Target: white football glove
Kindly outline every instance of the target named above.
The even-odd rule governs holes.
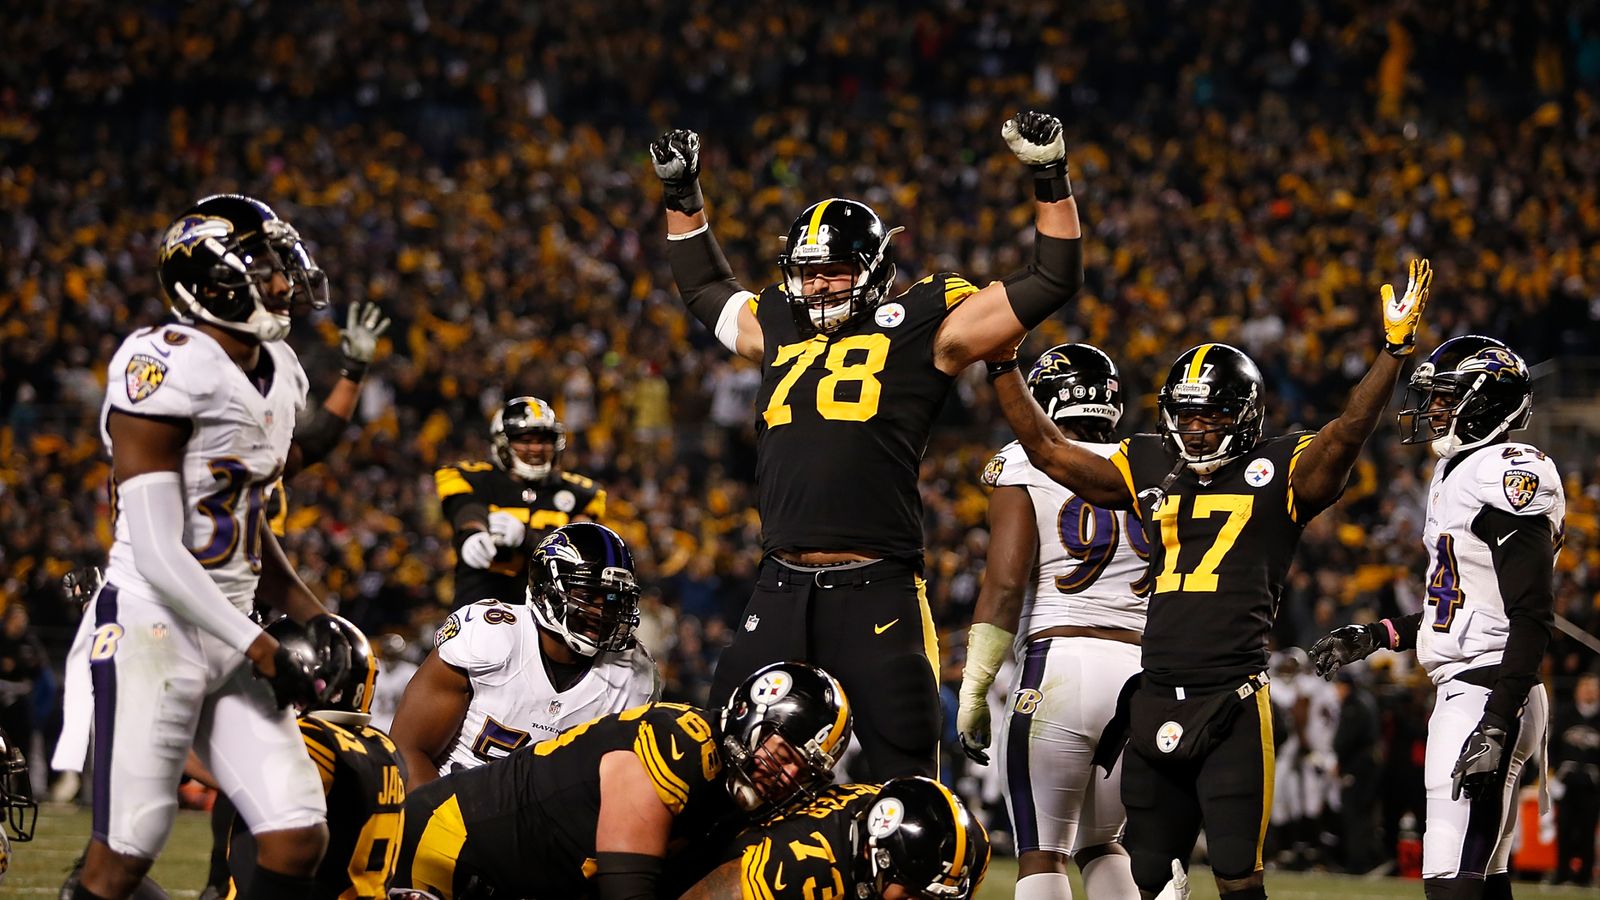
[[[501,547],[518,547],[522,545],[526,532],[526,525],[510,513],[503,511],[495,511],[490,513],[488,520],[489,531],[495,544]]]
[[[460,556],[463,563],[470,567],[480,569],[488,569],[492,564],[498,549],[492,535],[487,532],[474,532],[465,539],[460,551]]]
[[[343,356],[343,375],[359,382],[376,353],[379,339],[390,326],[391,320],[385,316],[377,303],[370,301],[361,301],[349,304],[345,328],[341,332],[340,350]]]
[[[1032,111],[1023,111],[1006,120],[1002,128],[1002,135],[1011,151],[1023,162],[1031,166],[1047,166],[1062,161],[1066,155],[1061,121],[1054,115]]]

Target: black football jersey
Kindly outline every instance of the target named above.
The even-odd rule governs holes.
[[[609,751],[632,750],[643,763],[662,802],[675,814],[667,854],[677,853],[736,811],[721,781],[722,764],[710,712],[680,704],[654,702],[573,727],[554,738],[517,750],[503,760],[450,775],[422,790],[450,788],[466,835],[456,837],[461,861],[470,860],[475,874],[502,895],[540,900],[564,900],[588,895],[596,865],[595,848],[600,800],[600,761]],[[408,876],[413,887],[425,887],[419,872]],[[432,838],[424,831],[417,840],[427,842]]]
[[[458,509],[470,502],[483,503],[490,512],[509,512],[527,525],[530,531],[523,548],[532,548],[547,532],[565,525],[581,514],[597,521],[604,516],[606,492],[588,477],[563,471],[541,482],[523,482],[490,462],[463,462],[438,468],[435,473],[436,487],[445,519],[452,522]],[[487,598],[515,604],[526,600],[528,549],[500,548],[490,569],[471,568],[456,558],[454,608],[458,608]]]
[[[807,805],[761,827],[746,829],[735,843],[733,858],[739,858],[743,896],[768,900],[813,900],[820,897],[852,897],[855,850],[851,840],[851,824],[871,806],[879,791],[879,785],[850,784],[831,787]]]
[[[1194,688],[1229,687],[1268,666],[1267,640],[1290,565],[1307,517],[1296,505],[1290,479],[1300,456],[1315,434],[1299,433],[1267,439],[1217,471],[1205,482],[1185,467],[1158,506],[1150,508],[1153,494],[1177,461],[1165,436],[1144,433],[1125,440],[1111,458],[1137,501],[1150,551],[1149,579],[1152,586],[1142,648],[1142,664],[1147,676],[1163,684]]]
[[[316,874],[314,900],[384,900],[388,886],[401,846],[405,792],[405,766],[387,735],[372,726],[343,726],[305,715],[299,722],[308,753],[317,767],[326,797],[329,845]],[[229,896],[239,896],[251,876],[256,855],[253,837],[241,817],[235,814],[229,846],[229,865],[236,886]]]
[[[921,558],[923,529],[918,479],[920,465],[936,416],[954,381],[934,366],[934,335],[949,312],[978,289],[956,274],[933,274],[833,335],[801,335],[782,284],[766,288],[754,302],[765,345],[757,407],[759,509],[765,550],[852,550],[886,557]]]

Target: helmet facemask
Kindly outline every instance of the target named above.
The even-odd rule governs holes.
[[[277,218],[262,221],[262,233],[239,238],[227,218],[189,214],[169,228],[163,253],[206,251],[216,258],[206,283],[175,282],[169,285],[169,295],[180,318],[189,321],[202,321],[267,342],[283,340],[288,335],[293,315],[327,306],[329,293],[327,275],[313,262],[293,226]],[[280,274],[288,283],[287,295],[275,291],[271,282]]]
[[[1525,428],[1531,413],[1532,396],[1528,393],[1504,415],[1497,415],[1490,392],[1494,375],[1485,371],[1458,371],[1437,372],[1434,362],[1420,363],[1408,382],[1406,407],[1399,414],[1406,437],[1401,440],[1406,444],[1428,442],[1434,453],[1444,460],[1496,440],[1506,433]]]
[[[634,643],[634,633],[640,621],[640,590],[631,571],[620,567],[596,567],[586,563],[576,566],[552,558],[545,561],[550,577],[539,586],[529,581],[528,602],[538,624],[561,639],[571,652],[590,658],[601,652],[617,652],[629,649]]]
[[[886,228],[872,209],[858,202],[836,198],[819,202],[803,212],[790,229],[778,261],[794,320],[801,335],[834,333],[877,307],[887,296],[894,283],[896,269],[892,259],[891,240],[902,228]],[[829,267],[829,274],[849,277],[849,286],[815,293],[806,293],[818,267]]]
[[[9,826],[16,841],[27,842],[33,839],[38,813],[38,803],[33,794],[27,762],[21,749],[10,745],[4,734],[0,732],[0,804],[4,805],[5,823]],[[0,830],[0,837],[4,837],[4,832]]]
[[[530,397],[519,397],[508,402],[492,419],[490,428],[491,442],[495,462],[519,479],[532,482],[546,480],[555,470],[566,445],[565,428],[556,418],[553,410],[544,401]],[[519,441],[530,436],[540,438],[540,443],[552,448],[542,460],[530,462],[522,456],[514,445]]]
[[[763,721],[753,729],[746,743],[730,735],[724,739],[723,748],[729,763],[729,791],[738,806],[747,813],[765,810],[775,813],[811,799],[832,782],[837,756],[824,749],[828,729],[800,743],[792,739],[773,723]],[[793,774],[788,770],[797,767]]]
[[[1249,403],[1228,404],[1208,402],[1188,396],[1197,388],[1205,391],[1209,386],[1202,384],[1179,384],[1172,387],[1170,396],[1164,397],[1159,405],[1163,428],[1172,445],[1191,471],[1200,476],[1210,475],[1252,448],[1259,439],[1262,424],[1259,406]],[[1192,411],[1204,416],[1226,416],[1231,419],[1224,425],[1182,428],[1179,421]],[[1203,452],[1192,452],[1185,440],[1185,436],[1220,434],[1216,448]]]

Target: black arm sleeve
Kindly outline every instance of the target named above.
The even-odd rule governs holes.
[[[668,241],[667,255],[674,279],[691,313],[709,330],[715,333],[719,318],[729,298],[743,289],[735,277],[711,230],[707,228],[691,237]]]
[[[1531,688],[1539,681],[1539,669],[1548,645],[1553,618],[1553,575],[1555,547],[1548,519],[1542,516],[1520,516],[1492,507],[1485,507],[1473,521],[1472,532],[1488,544],[1510,627],[1498,677],[1486,703],[1484,719],[1506,728],[1515,720]]]
[[[300,447],[302,467],[308,467],[321,461],[336,447],[345,427],[349,424],[349,420],[333,413],[320,405],[310,418],[298,422],[293,439]]]
[[[466,538],[471,534],[484,529],[477,527],[466,529],[466,524],[474,522],[487,524],[489,513],[488,505],[473,494],[464,493],[446,498],[441,505],[441,510],[453,527],[453,544],[458,551]]]
[[[1397,638],[1397,644],[1392,649],[1397,652],[1401,652],[1415,649],[1422,616],[1421,611],[1396,619],[1389,619],[1390,624],[1394,627]],[[1380,644],[1387,641],[1388,635],[1384,633]]]
[[[1003,279],[1009,302],[1019,321],[1028,329],[1034,328],[1066,303],[1083,286],[1082,238],[1066,239],[1036,234],[1033,263]]]
[[[596,869],[595,880],[599,900],[655,900],[657,884],[663,867],[663,858],[645,854],[618,852],[598,852],[596,856]]]

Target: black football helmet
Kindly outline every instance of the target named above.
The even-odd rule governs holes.
[[[1532,411],[1532,388],[1530,371],[1524,360],[1501,341],[1478,335],[1462,335],[1445,341],[1416,368],[1408,381],[1407,402],[1399,417],[1405,443],[1429,442],[1436,455],[1446,459],[1496,440],[1506,433],[1526,428]]]
[[[342,652],[343,643],[323,646],[307,629],[287,616],[283,616],[268,624],[264,630],[276,639],[283,648],[311,673],[315,692],[314,696],[295,697],[295,705],[305,710],[316,710],[330,705],[337,690],[346,684],[351,661],[355,654],[353,644],[349,655]],[[363,636],[361,644],[370,660],[370,651]],[[330,623],[321,627],[340,627]],[[337,658],[332,655],[338,649]]]
[[[371,720],[370,709],[380,668],[377,657],[365,635],[352,623],[343,617],[331,614],[327,617],[330,625],[342,633],[349,647],[349,666],[336,678],[327,685],[327,693],[321,703],[307,711],[310,715],[336,724],[358,726],[367,724]]]
[[[241,195],[216,195],[200,200],[168,227],[159,249],[159,276],[163,288],[178,317],[186,321],[203,321],[265,341],[279,341],[288,335],[292,312],[328,305],[328,278],[312,259],[295,229],[263,202]],[[290,284],[290,297],[280,301],[270,296],[266,287],[275,272],[283,274]]]
[[[1252,449],[1260,440],[1264,422],[1264,381],[1257,366],[1245,353],[1227,344],[1207,343],[1190,349],[1178,357],[1159,393],[1160,428],[1167,436],[1176,452],[1197,475],[1208,475]],[[1231,424],[1186,431],[1179,427],[1180,411],[1199,411],[1207,414],[1231,416]],[[1184,435],[1220,433],[1220,440],[1214,451],[1197,455],[1190,453],[1183,439]]]
[[[802,662],[779,662],[761,668],[746,679],[729,698],[721,713],[721,747],[727,764],[726,783],[733,800],[747,813],[775,814],[797,802],[807,800],[831,782],[833,768],[849,742],[852,726],[850,704],[837,680],[822,669]],[[800,770],[797,776],[788,775],[785,760],[765,742],[774,734],[781,736],[800,759]]]
[[[0,730],[0,801],[4,807],[6,824],[10,827],[12,839],[22,843],[32,840],[38,813],[38,803],[33,794],[27,762],[21,748],[13,745],[5,733]],[[0,838],[4,838],[4,832],[0,830]]]
[[[634,633],[640,621],[639,604],[641,590],[636,580],[633,556],[622,539],[609,528],[595,523],[581,522],[557,528],[535,547],[530,564],[527,602],[538,625],[561,639],[573,652],[586,656],[629,649],[635,644]]]
[[[802,334],[835,332],[882,302],[893,287],[896,270],[889,241],[902,228],[888,229],[872,208],[853,200],[831,198],[810,206],[792,224],[779,259],[792,312]],[[806,295],[805,267],[845,262],[855,268],[855,281],[850,289]]]
[[[1104,352],[1089,344],[1068,343],[1052,347],[1039,357],[1027,377],[1027,383],[1036,401],[1054,421],[1073,428],[1086,439],[1099,442],[1110,442],[1123,411],[1119,372],[1116,366]]]
[[[547,478],[559,463],[560,455],[566,445],[565,429],[550,405],[541,399],[529,396],[512,398],[491,418],[490,437],[495,462],[503,469],[524,481],[536,481]],[[523,461],[512,448],[512,440],[531,435],[544,435],[555,444],[554,454],[550,460],[536,464]]]
[[[968,900],[975,895],[987,871],[990,858],[989,838],[984,828],[953,792],[938,782],[921,776],[898,778],[885,783],[873,805],[852,825],[855,842],[857,896],[863,900],[880,897],[892,883],[914,891],[916,897],[932,900]]]

